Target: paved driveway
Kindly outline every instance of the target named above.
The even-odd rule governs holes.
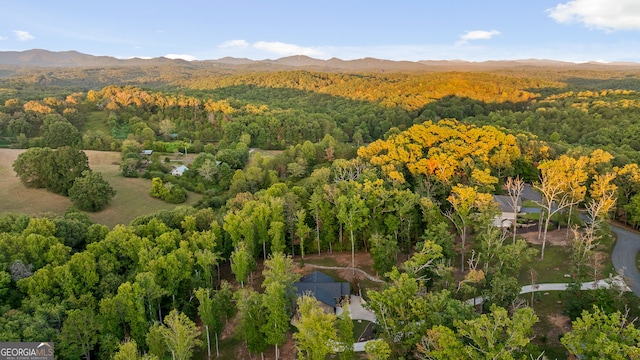
[[[639,251],[640,253],[640,234],[619,227],[612,224],[611,229],[617,234],[617,240],[611,256],[614,267],[618,273],[624,277],[628,285],[637,296],[640,296],[640,273],[636,265],[636,256]]]

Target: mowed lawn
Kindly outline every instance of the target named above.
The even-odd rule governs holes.
[[[119,170],[120,153],[116,152],[90,151],[85,151],[89,159],[89,164],[92,170],[102,173],[103,176],[117,192],[111,203],[107,208],[100,212],[88,214],[94,221],[112,227],[118,224],[128,224],[136,217],[175,207],[177,205],[166,203],[149,195],[151,181],[146,179],[135,179],[123,177]],[[20,149],[0,149],[0,213],[9,212],[24,213],[30,215],[38,216],[48,213],[63,214],[72,204],[69,198],[51,193],[43,189],[31,189],[26,187],[20,182],[12,168],[12,164],[20,153],[24,151]],[[190,192],[187,202],[179,205],[193,205],[200,199],[201,195]]]

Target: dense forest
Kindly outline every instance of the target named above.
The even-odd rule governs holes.
[[[0,146],[24,149],[12,167],[24,185],[71,197],[75,205],[62,214],[24,215],[0,207],[0,337],[6,341],[55,341],[58,358],[166,359],[215,357],[218,341],[222,357],[274,355],[286,344],[294,342],[299,358],[321,359],[332,356],[353,360],[353,325],[348,317],[322,313],[316,300],[307,296],[296,299],[294,286],[308,258],[351,254],[351,268],[357,268],[355,253],[372,259],[371,271],[384,285],[350,279],[379,321],[365,355],[372,359],[522,358],[569,353],[589,358],[631,358],[636,355],[640,332],[624,321],[640,314],[637,298],[612,290],[580,291],[580,283],[607,277],[597,262],[613,243],[607,220],[614,219],[636,228],[640,225],[640,88],[637,74],[609,71],[508,70],[487,72],[361,73],[310,71],[208,71],[201,66],[23,69],[0,80]],[[532,301],[518,297],[526,273],[544,261],[548,233],[554,226],[566,229],[568,249],[562,261],[572,284],[562,302],[562,311],[573,320],[573,330],[558,339],[545,339],[534,326],[540,321]],[[149,196],[180,205],[193,192],[203,195],[197,205],[143,215],[112,228],[93,222],[86,212],[105,210],[115,193],[99,173],[89,169],[83,150],[119,151],[121,177],[149,179]],[[521,196],[525,182],[540,193],[538,218],[520,220],[521,225],[535,224],[541,244],[534,246],[523,239],[515,226],[506,233],[493,222],[500,211],[492,195]],[[176,175],[168,157],[182,156],[189,169]],[[604,348],[592,328],[611,329]],[[226,330],[236,340],[221,339]],[[474,307],[478,295],[486,301]]]

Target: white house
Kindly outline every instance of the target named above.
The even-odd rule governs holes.
[[[182,176],[185,171],[190,170],[184,165],[180,165],[182,166],[176,167],[171,171],[171,173],[172,175],[177,176]]]
[[[493,225],[500,228],[510,228],[515,220],[517,213],[519,213],[521,209],[522,205],[521,199],[518,199],[518,203],[516,205],[516,211],[514,214],[514,209],[513,202],[510,196],[500,195],[494,195],[494,200],[498,205],[501,214],[496,216],[493,221]]]

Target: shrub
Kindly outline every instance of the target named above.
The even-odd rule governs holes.
[[[150,191],[150,195],[154,197],[159,198],[166,202],[173,203],[181,203],[187,200],[188,194],[186,190],[179,185],[171,183],[163,183],[162,179],[155,176],[152,180],[152,187]]]

